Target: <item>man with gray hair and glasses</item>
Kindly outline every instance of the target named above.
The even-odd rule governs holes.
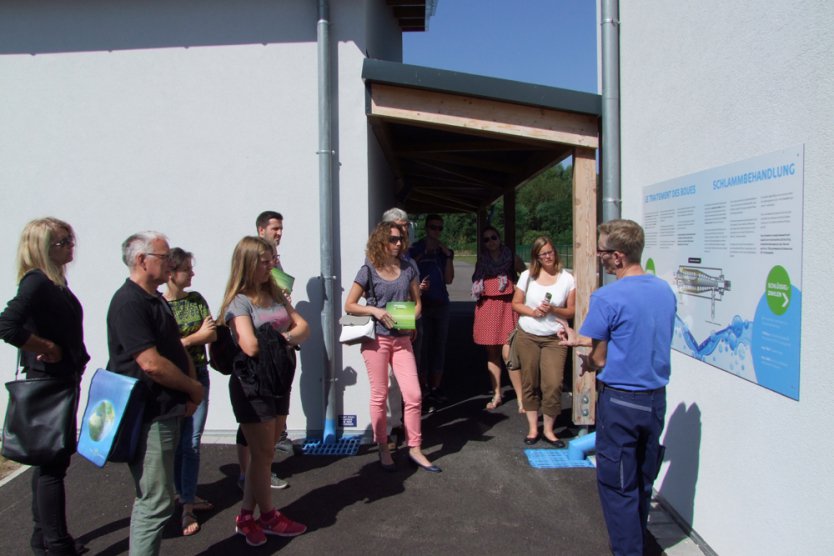
[[[131,556],[159,554],[163,529],[173,510],[173,474],[175,449],[177,445],[181,418],[192,414],[203,398],[203,387],[196,379],[195,369],[180,340],[179,330],[173,313],[157,288],[168,280],[170,251],[166,236],[157,232],[148,231],[131,235],[122,243],[122,258],[129,270],[129,277],[113,296],[107,314],[107,336],[110,361],[106,367],[111,371],[138,379],[143,390],[145,402],[144,419],[136,455],[129,467],[134,480],[136,494],[130,524],[129,552]]]

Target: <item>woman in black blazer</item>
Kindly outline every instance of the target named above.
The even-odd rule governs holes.
[[[83,316],[81,304],[66,285],[65,267],[72,260],[75,237],[72,226],[56,218],[43,218],[28,222],[21,235],[17,259],[19,284],[17,293],[0,316],[0,339],[20,349],[22,367],[29,378],[53,376],[72,377],[77,390],[86,364],[90,358],[84,345],[82,324]],[[32,549],[35,554],[64,555],[76,555],[80,549],[68,532],[66,523],[64,478],[70,463],[70,455],[47,464],[34,467],[32,481],[34,531],[31,538]]]

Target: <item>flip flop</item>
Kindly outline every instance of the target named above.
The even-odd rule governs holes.
[[[199,532],[201,528],[199,523],[194,513],[190,512],[183,512],[182,517],[181,523],[182,527],[182,532],[183,536],[191,536]]]

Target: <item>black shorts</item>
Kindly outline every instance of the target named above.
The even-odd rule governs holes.
[[[232,407],[237,423],[253,423],[264,422],[274,418],[279,415],[286,416],[289,412],[291,390],[279,397],[264,397],[249,399],[245,395],[237,377],[231,374],[229,381],[229,393]]]

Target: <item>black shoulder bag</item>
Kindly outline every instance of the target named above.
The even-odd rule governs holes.
[[[9,396],[2,436],[2,456],[10,460],[27,465],[43,465],[72,455],[76,449],[76,415],[78,400],[78,380],[73,377],[51,377],[18,379],[20,368],[20,353],[18,353],[18,364],[15,375],[15,380],[5,384]]]

